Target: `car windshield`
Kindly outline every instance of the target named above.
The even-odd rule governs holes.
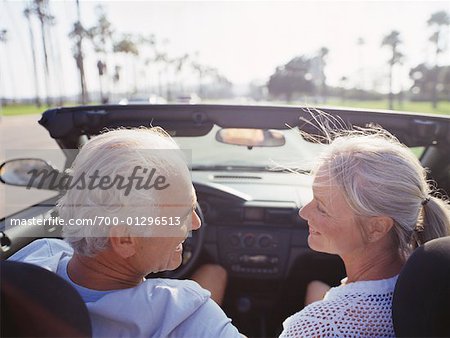
[[[309,142],[303,139],[298,128],[279,130],[284,136],[285,140],[284,144],[280,146],[270,147],[250,147],[239,145],[235,145],[222,143],[216,140],[216,133],[220,130],[219,126],[215,125],[208,134],[198,137],[175,137],[176,140],[180,147],[191,152],[193,170],[243,170],[248,171],[277,170],[296,169],[304,171],[309,171],[318,155],[327,145]]]

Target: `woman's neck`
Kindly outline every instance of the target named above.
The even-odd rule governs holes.
[[[372,243],[359,252],[350,254],[346,256],[340,257],[343,259],[347,274],[347,283],[358,281],[377,280],[385,279],[393,277],[399,273],[404,263],[404,260],[399,253],[392,249],[392,247],[384,245],[380,245],[380,243]]]

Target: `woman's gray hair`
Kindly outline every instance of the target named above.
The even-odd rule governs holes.
[[[99,171],[101,176],[118,177],[130,177],[134,168],[138,167],[155,168],[159,174],[168,177],[181,177],[182,186],[176,189],[185,189],[190,192],[192,188],[189,171],[187,167],[185,158],[175,141],[165,132],[160,128],[140,128],[138,129],[120,129],[106,132],[89,140],[80,151],[76,158],[70,171],[74,182],[83,175],[89,177]],[[131,216],[151,215],[155,217],[157,212],[161,212],[159,206],[165,202],[161,200],[161,193],[153,193],[148,190],[133,189],[127,193],[124,189],[91,189],[86,187],[82,189],[70,188],[57,204],[60,217],[66,221],[63,227],[63,236],[79,255],[93,256],[109,247],[108,233],[110,228],[105,221],[100,226],[98,216],[108,217],[109,222],[115,217],[121,221]],[[68,225],[68,219],[87,220],[98,220],[97,224],[90,226],[79,224]],[[143,231],[143,227],[134,227],[136,232]],[[154,213],[150,213],[151,206]]]
[[[381,128],[374,127],[370,128],[339,132],[328,132],[327,137],[332,139],[329,146],[322,154],[315,170],[316,174],[324,174],[342,189],[346,200],[357,216],[365,217],[378,216],[388,216],[394,220],[394,226],[391,232],[394,243],[403,254],[407,255],[412,248],[434,238],[449,235],[450,218],[449,203],[435,194],[431,182],[427,181],[426,171],[411,150],[401,143],[392,135]]]

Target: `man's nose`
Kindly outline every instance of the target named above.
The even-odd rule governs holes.
[[[192,230],[196,230],[200,228],[201,226],[201,220],[196,211],[193,211],[192,216]]]

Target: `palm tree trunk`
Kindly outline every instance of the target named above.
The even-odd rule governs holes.
[[[51,64],[53,65],[54,74],[59,74],[54,81],[56,85],[55,95],[57,95],[56,101],[59,106],[63,106],[64,84],[64,70],[61,63],[61,58],[57,55],[58,53],[60,57],[60,51],[58,42],[57,40],[55,44],[55,38],[50,28],[47,29],[47,42],[49,46]]]
[[[43,14],[39,13],[39,18],[41,26],[41,31],[42,41],[44,56],[45,76],[44,75],[46,87],[46,95],[47,105],[51,107],[50,90],[49,78],[50,78],[49,72],[48,57],[46,40],[45,33],[45,25],[44,18]]]
[[[100,102],[103,104],[105,100],[105,96],[103,90],[103,84],[104,68],[104,64],[102,60],[98,60],[97,65],[98,72],[99,78],[99,84],[100,98]]]
[[[137,94],[139,89],[138,81],[137,66],[138,62],[138,58],[131,55],[131,59],[133,72],[133,90],[135,94]]]
[[[158,95],[162,97],[163,96],[162,89],[162,72],[159,68],[158,73]]]
[[[82,104],[87,104],[88,100],[86,81],[84,66],[83,52],[82,45],[82,41],[83,39],[81,33],[81,14],[79,0],[76,0],[77,16],[78,20],[78,24],[80,28],[80,33],[79,38],[76,45],[77,47],[77,52],[76,59],[77,67],[79,70],[80,79],[81,93],[81,100]]]
[[[438,76],[439,72],[438,65],[439,47],[437,45],[436,47],[435,62],[435,66],[432,73],[433,74],[432,89],[432,105],[433,109],[436,109],[437,107],[437,103],[438,99],[437,94],[437,90]]]
[[[83,56],[81,50],[81,38],[77,43],[77,49],[78,49],[76,57],[77,69],[78,67],[80,77],[81,95],[81,100],[82,104],[86,104],[88,101],[87,89],[86,82],[84,67]]]
[[[391,62],[390,66],[389,75],[389,96],[388,94],[389,109],[392,110],[393,108],[393,91],[392,87],[393,81],[393,65]]]
[[[30,37],[31,50],[32,54],[33,68],[34,80],[36,96],[35,99],[35,103],[37,107],[41,107],[41,103],[39,95],[39,85],[37,67],[36,56],[34,44],[34,36],[29,16],[27,16],[28,25]]]
[[[104,50],[102,53],[102,61],[101,59],[102,64],[101,65],[102,67],[100,79],[101,83],[101,100],[102,104],[107,104],[110,100],[110,85],[109,81],[110,79],[108,75],[108,64],[110,64],[109,60],[108,59],[108,55]]]
[[[83,56],[81,50],[81,38],[77,43],[78,55],[77,53],[76,60],[77,66],[79,70],[80,79],[81,91],[81,100],[82,104],[86,104],[88,101],[87,89],[86,82],[84,67]]]
[[[432,91],[432,98],[431,96],[432,101],[432,105],[433,109],[436,109],[437,107],[437,78],[438,73],[437,66],[434,67],[433,72]]]
[[[103,82],[102,75],[99,75],[99,85],[100,97],[100,101],[103,105],[104,100],[105,100],[103,92]]]

